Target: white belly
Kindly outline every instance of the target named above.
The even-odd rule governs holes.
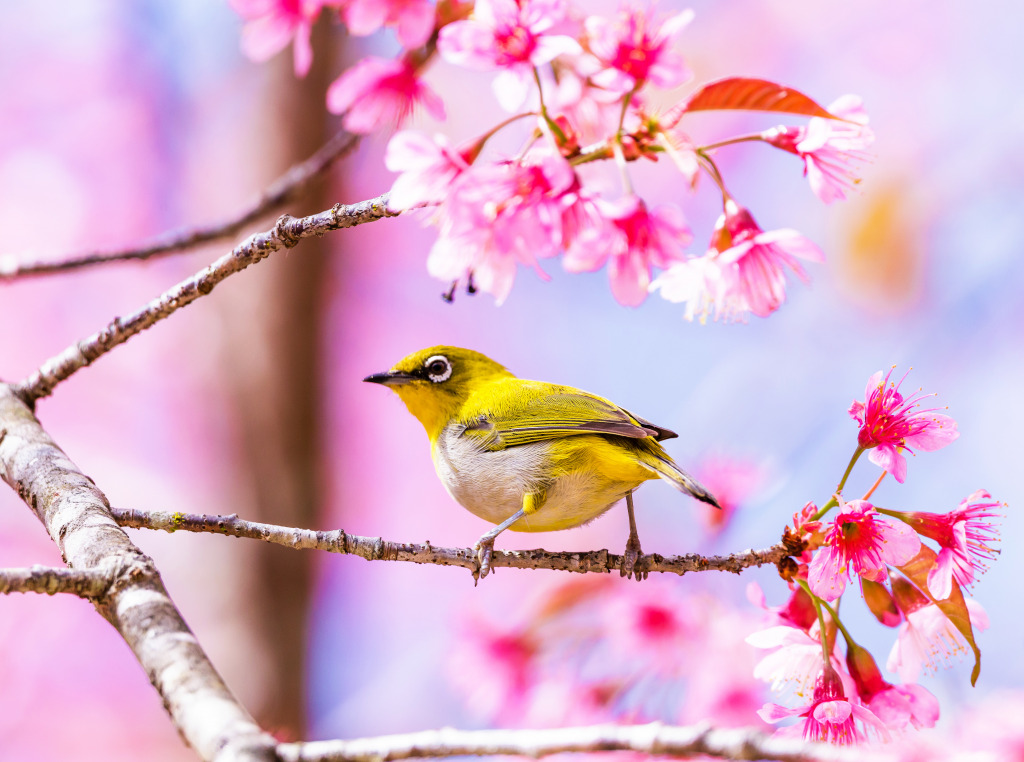
[[[432,452],[437,474],[451,496],[473,514],[494,524],[500,523],[522,508],[524,494],[544,492],[546,500],[536,512],[526,516],[509,528],[513,531],[547,531],[578,526],[596,518],[625,496],[626,492],[636,487],[636,483],[613,482],[600,474],[591,472],[574,473],[554,479],[544,477],[552,471],[547,453],[551,442],[539,442],[492,452],[481,450],[477,443],[461,436],[461,428],[451,427],[441,434]]]

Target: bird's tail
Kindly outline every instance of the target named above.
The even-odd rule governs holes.
[[[644,459],[645,464],[680,491],[686,493],[699,500],[720,509],[721,505],[708,489],[677,465],[667,455],[653,454],[652,458]]]

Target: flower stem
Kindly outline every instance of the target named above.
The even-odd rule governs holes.
[[[858,446],[850,460],[844,474],[839,482],[833,495],[814,516],[812,520],[816,521],[822,518],[830,509],[838,504],[838,495],[841,495],[844,487],[856,463],[861,455],[864,451],[864,447]]]
[[[842,623],[836,611],[825,601],[819,599],[821,606],[825,608],[828,611],[839,630],[842,634],[848,646],[858,646],[848,631]]]
[[[801,579],[796,579],[798,583],[809,596],[816,610],[819,624],[819,637],[821,644],[824,663],[826,670],[831,666],[831,657],[828,649],[826,624],[824,619],[824,615],[822,605],[827,605],[811,591],[807,582]]]
[[[549,117],[544,100],[543,89],[538,68],[533,66],[534,78],[538,88],[538,95],[541,115],[544,121],[556,136],[558,141],[565,142],[566,137],[562,129]]]
[[[696,154],[701,165],[717,185],[722,195],[724,205],[730,198],[729,194],[725,187],[723,178],[714,161],[709,155],[701,149],[697,149]]]
[[[876,489],[877,489],[885,477],[888,473],[888,471],[883,470],[882,474],[878,478],[872,486],[864,496],[862,500],[868,500]]]
[[[744,142],[759,141],[763,141],[763,136],[759,133],[745,135],[727,139],[701,146],[695,150],[701,151],[710,151],[721,147]]]

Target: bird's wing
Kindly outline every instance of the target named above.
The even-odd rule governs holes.
[[[518,379],[505,379],[482,396],[482,403],[470,404],[463,412],[464,436],[477,439],[485,449],[494,451],[535,442],[583,434],[608,434],[639,439],[650,437],[661,440],[675,434],[636,417],[605,399],[574,388]]]

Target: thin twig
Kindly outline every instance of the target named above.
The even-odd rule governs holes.
[[[36,565],[29,568],[14,568],[0,569],[0,594],[21,593],[44,593],[48,595],[59,593],[68,593],[87,598],[95,598],[103,596],[112,580],[108,575],[98,571],[47,567]]]
[[[278,762],[274,739],[262,731],[228,689],[168,595],[154,563],[137,548],[109,514],[107,498],[55,444],[30,411],[9,386],[0,384],[0,475],[38,516],[65,559],[75,569],[98,574],[108,579],[108,586],[101,598],[93,599],[97,609],[123,637],[158,692],[170,717],[186,742],[207,762]]]
[[[797,738],[776,738],[760,729],[716,729],[703,725],[684,727],[653,724],[624,726],[610,724],[571,728],[465,731],[448,728],[422,732],[362,739],[279,744],[277,751],[282,762],[380,762],[429,757],[516,755],[534,758],[565,752],[631,751],[645,754],[684,757],[703,755],[732,760],[778,760],[782,762],[857,762],[890,758],[892,754],[876,754],[863,747],[848,749],[822,744],[811,744]]]
[[[280,526],[241,519],[235,515],[223,516],[111,508],[111,513],[120,526],[169,531],[205,532],[261,540],[296,549],[315,549],[335,553],[356,555],[368,560],[400,561],[462,567],[476,572],[479,567],[474,549],[435,547],[428,542],[423,544],[384,541],[381,537],[366,537],[349,534],[341,530],[320,531]],[[743,568],[778,563],[790,554],[783,544],[760,550],[749,550],[724,556],[704,556],[693,554],[666,557],[656,554],[646,554],[638,558],[634,569],[679,574],[711,570],[739,573]],[[624,557],[605,550],[577,552],[553,552],[538,549],[513,551],[494,550],[491,567],[556,570],[583,573],[609,573],[620,569]]]
[[[0,281],[64,272],[117,261],[143,260],[188,250],[207,243],[235,235],[294,197],[309,181],[322,173],[358,146],[359,138],[341,130],[305,161],[293,166],[263,191],[259,198],[233,216],[213,224],[168,232],[141,246],[109,251],[96,251],[72,256],[56,261],[18,262],[13,255],[0,256]]]
[[[337,204],[331,209],[301,218],[282,215],[271,230],[254,234],[207,267],[173,287],[134,313],[124,318],[116,317],[102,330],[75,343],[59,354],[45,362],[40,368],[13,388],[24,401],[31,403],[52,393],[55,386],[117,346],[209,292],[226,278],[265,258],[275,251],[294,247],[300,240],[398,214],[387,207],[388,192],[376,198],[348,205]]]

